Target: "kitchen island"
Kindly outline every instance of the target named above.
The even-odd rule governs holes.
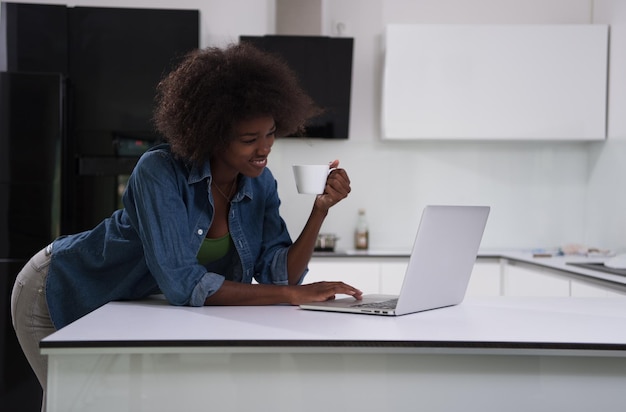
[[[586,411],[626,411],[623,389],[626,382],[626,298],[513,298],[507,297],[466,299],[461,305],[394,318],[306,311],[292,306],[174,308],[158,297],[146,301],[110,303],[46,338],[41,344],[43,354],[49,355],[48,411],[163,411],[180,410],[261,411],[378,410],[510,411],[549,410]]]

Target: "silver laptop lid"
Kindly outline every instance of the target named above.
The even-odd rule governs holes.
[[[459,304],[463,300],[478,251],[490,209],[488,206],[443,206],[429,205],[424,209],[403,283],[395,314],[402,314]]]

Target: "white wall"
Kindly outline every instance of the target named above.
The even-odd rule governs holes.
[[[602,145],[595,145],[589,152],[589,165],[587,185],[585,237],[590,244],[605,244],[616,249],[626,250],[626,114],[626,44],[626,2],[621,0],[595,0],[594,21],[610,24],[610,57],[608,113],[608,141]]]
[[[626,115],[626,1],[615,0],[322,0],[322,30],[329,35],[337,22],[345,23],[346,35],[355,38],[355,47],[350,139],[343,141],[324,141],[312,139],[281,139],[276,144],[270,160],[270,167],[279,180],[279,188],[283,204],[282,213],[293,235],[297,235],[308,215],[313,198],[296,194],[291,173],[291,164],[299,162],[327,162],[337,157],[351,174],[353,191],[349,198],[332,209],[322,230],[340,235],[339,248],[350,248],[357,208],[367,208],[371,229],[371,247],[377,249],[408,249],[411,245],[421,209],[427,203],[457,203],[490,204],[493,208],[483,242],[484,248],[547,247],[576,243],[618,249],[626,247]],[[380,100],[382,65],[382,33],[387,23],[494,23],[507,24],[548,23],[552,24],[597,23],[611,24],[608,130],[609,140],[597,143],[485,142],[384,142],[380,140]],[[114,0],[92,1],[85,0],[65,3],[71,5],[126,7],[192,8],[201,10],[201,46],[222,45],[237,39],[239,34],[270,34],[275,31],[275,0]],[[28,3],[62,3],[54,0],[36,0]]]
[[[613,193],[613,185],[626,190],[624,167],[619,163],[626,155],[626,145],[608,144],[626,136],[626,116],[621,115],[626,107],[624,64],[626,35],[620,31],[619,25],[626,23],[625,2],[618,0],[510,0],[382,0],[365,2],[357,0],[326,0],[325,5],[327,35],[335,21],[346,22],[348,36],[355,37],[356,52],[353,85],[353,101],[350,140],[345,142],[283,141],[276,145],[272,166],[283,183],[281,193],[284,203],[291,206],[283,213],[294,232],[304,220],[302,209],[307,203],[294,194],[289,177],[288,163],[305,159],[324,161],[339,157],[351,174],[354,189],[349,199],[338,205],[326,222],[323,230],[338,232],[341,238],[340,247],[350,247],[352,227],[358,207],[367,207],[371,224],[371,241],[374,248],[410,247],[420,208],[426,203],[484,203],[492,205],[493,210],[483,242],[486,248],[517,247],[548,247],[577,242],[607,248],[623,248],[626,244],[626,200],[623,193]],[[379,139],[382,42],[383,28],[388,23],[564,24],[581,23],[611,23],[611,70],[608,139],[605,143],[468,142],[383,142]]]

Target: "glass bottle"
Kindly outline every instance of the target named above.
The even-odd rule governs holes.
[[[360,250],[367,250],[369,246],[369,234],[368,225],[365,212],[365,209],[359,209],[358,212],[357,222],[355,232],[354,245],[355,249]]]

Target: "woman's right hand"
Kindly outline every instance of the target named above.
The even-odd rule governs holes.
[[[345,283],[336,281],[332,282],[325,282],[319,282],[295,286],[291,286],[292,290],[291,298],[289,304],[296,305],[312,302],[325,301],[335,299],[336,294],[342,294],[354,297],[357,300],[361,300],[363,292]]]

